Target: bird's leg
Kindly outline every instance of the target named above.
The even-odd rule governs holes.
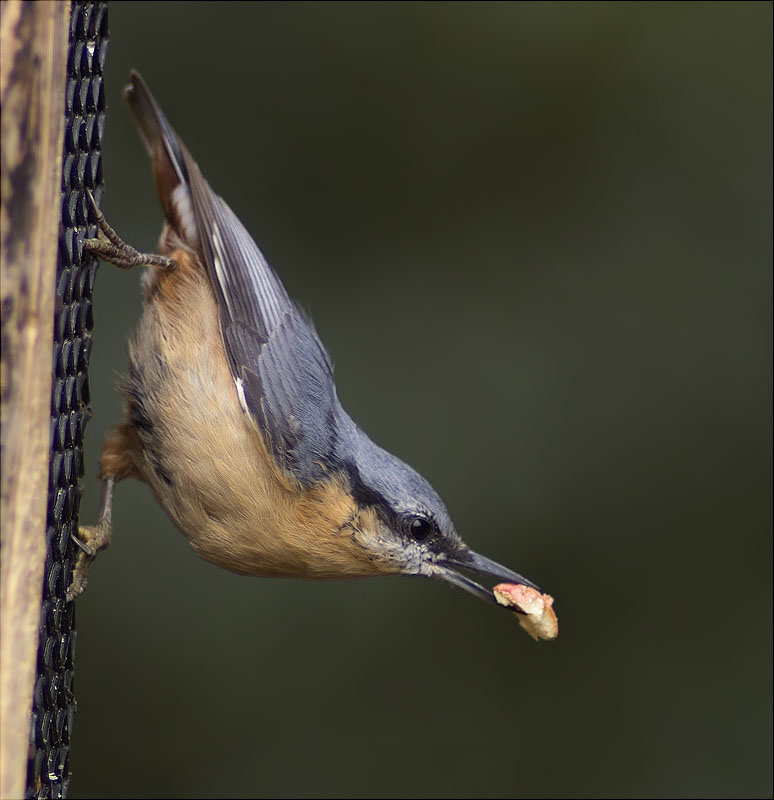
[[[87,188],[86,193],[94,211],[99,229],[97,238],[84,240],[84,248],[98,257],[123,269],[129,269],[135,266],[150,266],[169,269],[176,266],[174,259],[162,255],[142,253],[124,242],[116,232],[107,222],[104,216],[98,207],[91,192]]]
[[[102,494],[99,515],[96,525],[90,526],[79,526],[77,538],[74,534],[72,538],[80,550],[77,555],[71,584],[67,591],[66,598],[68,602],[80,595],[86,587],[88,569],[98,553],[110,544],[112,533],[112,503],[115,480],[113,476],[105,478],[102,482]]]

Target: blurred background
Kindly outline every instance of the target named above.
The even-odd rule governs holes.
[[[530,577],[555,597],[561,635],[553,644],[531,642],[512,617],[445,585],[400,578],[322,584],[241,578],[199,561],[141,484],[126,481],[116,491],[114,543],[95,565],[78,608],[77,714],[72,751],[72,797],[754,797],[771,795],[771,440],[772,6],[767,3],[259,3],[111,3],[104,210],[126,241],[153,250],[162,219],[145,154],[119,95],[132,66],[141,72],[213,186],[241,217],[293,294],[311,314],[335,361],[340,397],[372,438],[416,467],[436,486],[468,544]],[[122,411],[114,383],[126,367],[125,342],[140,312],[139,275],[102,266],[97,282],[83,522],[96,519],[100,492],[95,477],[101,437]]]

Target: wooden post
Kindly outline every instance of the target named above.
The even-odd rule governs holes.
[[[25,793],[30,717],[36,660],[43,570],[46,552],[45,532],[49,462],[49,432],[53,322],[64,120],[64,96],[70,3],[9,0],[0,4],[0,188],[0,293],[2,304],[0,384],[2,457],[0,494],[0,798],[21,798]]]

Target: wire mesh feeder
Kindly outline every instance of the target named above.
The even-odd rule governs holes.
[[[64,100],[65,128],[62,168],[62,211],[59,236],[55,310],[51,412],[51,454],[46,535],[47,552],[44,575],[37,670],[32,707],[27,785],[27,798],[66,798],[69,785],[69,747],[76,702],[72,691],[75,647],[74,604],[65,601],[65,593],[71,579],[75,552],[72,536],[77,530],[83,470],[83,432],[89,417],[88,365],[92,341],[92,296],[98,261],[82,251],[84,238],[96,235],[96,225],[84,189],[90,189],[99,203],[103,188],[101,145],[105,122],[105,97],[103,74],[109,36],[106,2],[73,2],[72,7],[68,54],[66,92]]]

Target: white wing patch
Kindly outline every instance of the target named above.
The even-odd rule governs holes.
[[[179,217],[185,241],[191,246],[195,247],[199,237],[193,209],[192,200],[189,187],[186,183],[182,183],[173,190],[171,195],[172,205],[176,210]]]
[[[226,260],[226,256],[222,238],[220,231],[216,222],[213,220],[210,227],[210,238],[212,249],[213,266],[215,270],[219,284],[223,290],[222,295],[226,304],[229,316],[233,319],[234,315],[234,310],[231,303],[230,294],[226,289],[229,285],[224,267]]]
[[[242,378],[235,378],[235,384],[237,393],[240,404],[244,413],[250,415],[250,411],[248,407],[245,395],[244,388],[244,384]]]

